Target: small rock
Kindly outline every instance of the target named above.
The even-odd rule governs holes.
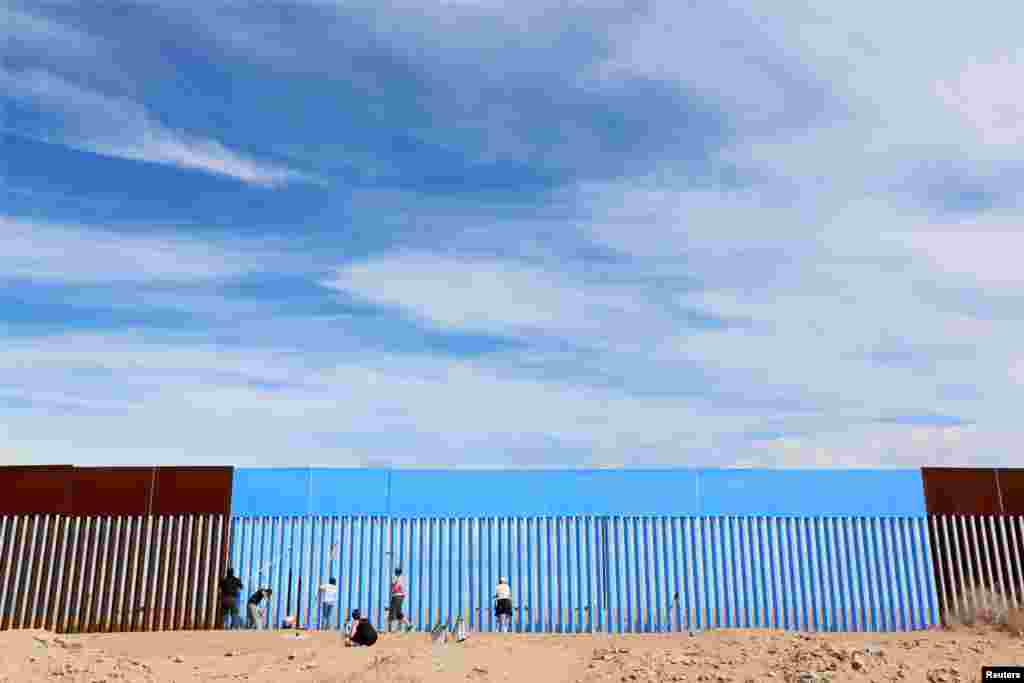
[[[184,659],[179,655],[176,655],[171,658],[171,662],[178,663],[184,663]]]

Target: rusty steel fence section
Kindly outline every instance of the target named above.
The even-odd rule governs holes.
[[[931,628],[940,620],[928,518],[686,516],[682,517],[532,517],[430,518],[297,516],[289,517],[237,517],[232,520],[231,562],[249,593],[263,587],[274,590],[267,615],[270,626],[279,626],[290,615],[302,626],[338,628],[352,609],[359,609],[379,627],[386,627],[389,575],[401,566],[407,579],[406,613],[420,631],[462,617],[473,630],[494,630],[493,593],[498,577],[507,578],[513,591],[515,630],[527,632],[653,632],[741,627],[817,631],[901,631]],[[316,589],[333,576],[338,582],[338,605],[329,623],[322,624]]]
[[[41,628],[64,632],[135,631],[214,628],[218,623],[217,583],[226,562],[229,540],[229,519],[222,515],[105,516],[40,515],[0,516],[0,629]]]
[[[929,520],[932,545],[935,550],[934,565],[942,614],[945,622],[951,619],[963,619],[963,615],[977,615],[1024,606],[1024,515],[932,515]]]

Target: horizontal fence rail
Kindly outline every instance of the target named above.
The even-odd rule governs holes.
[[[135,631],[212,628],[217,625],[217,582],[227,558],[229,519],[222,515],[143,516],[88,516],[32,515],[0,517],[0,628],[41,628],[62,632]]]
[[[930,519],[931,546],[934,550],[934,569],[937,577],[941,609],[945,622],[970,620],[972,615],[1024,607],[1024,516],[998,515],[932,515]]]
[[[845,517],[601,517],[454,518],[304,517],[239,517],[232,520],[231,561],[248,592],[270,587],[274,592],[267,608],[268,622],[275,627],[293,616],[301,626],[338,628],[352,609],[359,609],[379,627],[386,626],[389,576],[399,566],[407,580],[406,614],[420,631],[463,617],[472,630],[495,630],[492,596],[499,577],[507,579],[513,591],[513,628],[525,632],[654,632],[732,627],[827,631],[893,631],[931,628],[940,621],[928,519],[923,517],[869,518]],[[338,582],[338,605],[328,624],[322,624],[316,589],[333,576]]]

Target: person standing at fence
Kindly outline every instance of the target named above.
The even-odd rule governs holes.
[[[336,579],[332,577],[328,583],[321,585],[319,590],[320,614],[320,622],[319,627],[322,631],[326,626],[329,630],[334,609],[337,602],[337,583]]]
[[[511,590],[505,578],[500,578],[495,590],[495,616],[498,623],[498,631],[511,631],[511,625],[513,612],[512,607]]]
[[[233,568],[228,568],[224,577],[220,582],[219,586],[221,594],[221,610],[225,629],[232,629],[239,628],[241,624],[238,601],[243,584],[235,574]]]
[[[260,630],[266,628],[266,610],[262,605],[264,599],[269,599],[272,595],[272,590],[268,588],[264,588],[257,591],[248,598],[247,605],[247,612],[250,628]]]
[[[360,610],[356,609],[351,613],[350,626],[346,636],[346,646],[371,646],[376,643],[378,636],[375,628],[369,622],[366,618],[362,617]]]
[[[403,605],[406,594],[405,586],[401,568],[397,568],[392,579],[390,589],[390,599],[388,621],[388,631],[390,632],[392,627],[392,623],[396,621],[399,622],[400,628],[404,625],[406,630],[411,631],[413,626],[405,616],[403,612]]]

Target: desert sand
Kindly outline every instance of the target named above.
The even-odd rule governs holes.
[[[837,633],[803,634],[769,631],[724,630],[690,634],[608,635],[471,634],[465,643],[434,644],[426,633],[383,635],[373,648],[345,648],[338,633],[263,631],[210,631],[61,635],[35,630],[0,631],[0,681],[13,683],[52,682],[233,681],[274,682],[394,681],[398,682],[473,681],[520,682],[677,681],[717,683],[759,681],[926,681],[930,683],[980,680],[981,665],[1024,665],[1024,638],[994,631],[935,631],[894,634]]]

